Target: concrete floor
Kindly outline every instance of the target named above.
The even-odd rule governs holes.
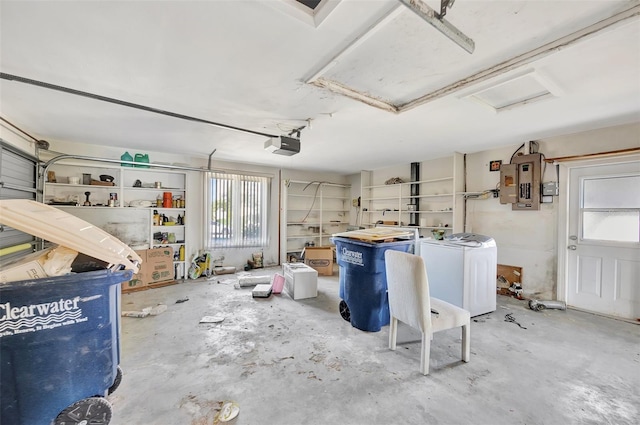
[[[241,425],[334,424],[636,424],[640,415],[640,326],[573,310],[536,312],[529,309],[526,302],[500,296],[497,311],[472,319],[470,363],[460,362],[460,330],[436,333],[432,345],[429,377],[419,374],[420,342],[404,343],[394,352],[387,349],[388,325],[379,332],[363,332],[342,319],[338,312],[339,288],[337,273],[332,277],[319,277],[318,298],[294,301],[285,294],[253,300],[249,288],[235,289],[233,283],[200,280],[123,295],[122,310],[134,310],[164,302],[169,308],[162,314],[139,319],[123,317],[121,342],[124,377],[121,385],[109,398],[115,411],[110,425],[152,424],[157,425],[205,425],[217,423],[214,418],[223,401],[233,400],[240,406],[240,416],[228,423]],[[226,320],[217,324],[198,324],[203,316],[223,315]],[[523,328],[504,319],[509,312]],[[412,333],[400,330],[405,341]],[[190,300],[176,305],[176,300],[186,297]],[[227,274],[219,280],[234,278]]]

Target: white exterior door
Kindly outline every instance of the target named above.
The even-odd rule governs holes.
[[[567,305],[603,314],[630,319],[640,318],[640,161],[625,163],[572,168],[569,173],[568,219],[567,262]]]

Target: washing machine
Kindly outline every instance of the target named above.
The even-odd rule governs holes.
[[[458,233],[446,237],[442,240],[424,239],[420,240],[420,255],[424,260],[429,283],[430,296],[440,299],[469,311],[472,317],[495,311],[496,307],[497,247],[494,239],[488,236],[469,233]]]

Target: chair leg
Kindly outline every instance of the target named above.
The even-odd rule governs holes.
[[[398,327],[398,321],[396,317],[391,316],[390,320],[389,331],[389,348],[392,350],[396,350],[397,331]]]
[[[430,350],[430,346],[432,335],[426,335],[423,331],[422,335],[421,354],[421,359],[420,372],[424,375],[428,375],[429,373]]]
[[[470,324],[462,326],[462,360],[465,362],[469,362],[470,358]]]

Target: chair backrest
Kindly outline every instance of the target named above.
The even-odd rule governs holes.
[[[429,297],[429,283],[423,259],[416,255],[400,251],[386,250],[385,255],[385,264],[387,279],[387,287],[389,295],[389,310],[392,316],[405,323],[424,332],[431,330],[431,301]]]
[[[431,328],[431,312],[428,280],[423,259],[419,256],[395,250],[386,250],[385,255],[385,266],[387,282],[390,314],[399,320],[426,333]]]

